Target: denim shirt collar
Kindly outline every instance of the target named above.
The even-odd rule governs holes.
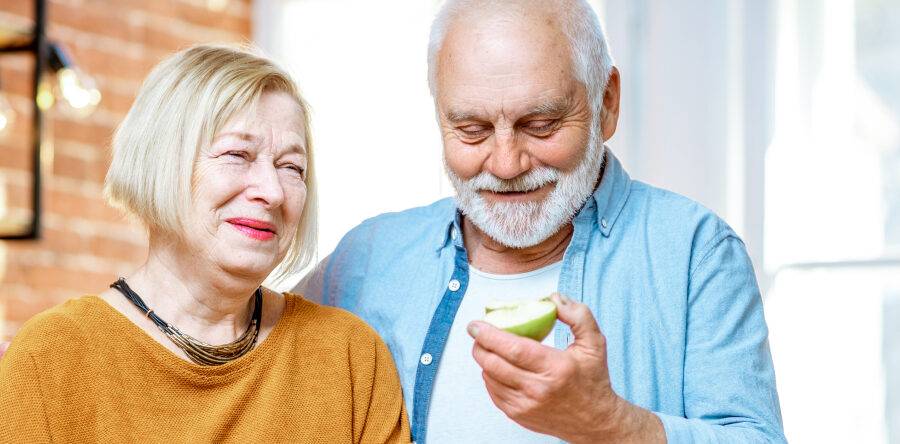
[[[448,208],[444,218],[441,222],[442,229],[439,231],[440,237],[436,243],[436,251],[440,251],[450,243],[459,248],[463,248],[463,240],[461,234],[461,228],[462,214],[456,205],[446,207]]]
[[[626,202],[631,190],[631,181],[630,177],[614,154],[606,147],[605,164],[600,184],[593,194],[585,203],[576,219],[580,219],[588,212],[595,211],[596,225],[605,238],[609,236]],[[449,208],[442,223],[444,229],[440,230],[441,236],[435,243],[438,252],[452,242],[456,247],[463,248],[461,225],[462,214],[455,205]]]
[[[609,237],[614,226],[625,205],[631,190],[632,182],[630,177],[614,154],[607,147],[603,176],[598,187],[579,213],[587,211],[596,211],[596,225],[604,237]]]

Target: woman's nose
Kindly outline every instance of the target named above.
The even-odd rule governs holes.
[[[275,166],[267,162],[256,162],[254,166],[248,172],[249,177],[247,193],[248,197],[251,201],[259,201],[265,204],[267,208],[272,208],[277,207],[283,203],[284,199],[284,191]]]

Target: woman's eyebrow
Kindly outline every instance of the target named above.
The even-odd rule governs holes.
[[[226,137],[235,137],[245,141],[253,142],[259,139],[258,137],[248,132],[244,131],[229,131],[223,132],[218,134],[215,139]]]
[[[295,152],[305,156],[307,153],[305,148],[303,144],[299,143],[293,143],[288,146],[290,152]]]

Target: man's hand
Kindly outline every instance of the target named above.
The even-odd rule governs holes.
[[[0,342],[0,357],[1,359],[4,353],[5,353],[9,346],[9,342]]]
[[[470,322],[468,330],[475,340],[473,356],[483,370],[482,374],[491,399],[507,416],[528,429],[557,437],[572,443],[593,443],[666,442],[664,430],[656,415],[632,404],[617,395],[611,387],[607,365],[606,343],[594,317],[587,306],[555,293],[550,297],[557,306],[558,319],[570,326],[574,335],[574,341],[565,351],[544,346],[531,339],[517,336],[480,321]]]

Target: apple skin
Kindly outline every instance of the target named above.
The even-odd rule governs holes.
[[[508,332],[521,336],[530,338],[540,342],[552,331],[557,317],[556,306],[546,298],[541,300],[532,300],[500,303],[494,302],[490,303],[486,308],[486,314],[483,320]],[[520,309],[525,304],[536,304],[534,303],[542,304],[544,308],[550,310],[539,316],[514,325],[503,325],[503,323],[497,322],[499,317],[507,314],[501,312]]]

